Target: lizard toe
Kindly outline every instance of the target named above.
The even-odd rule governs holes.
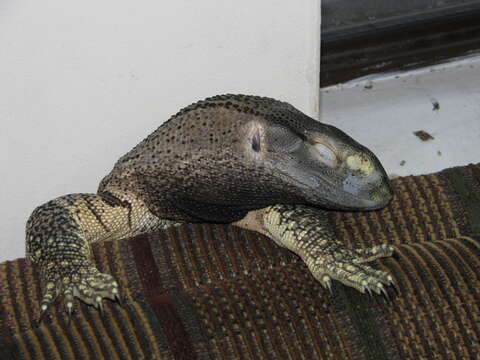
[[[385,287],[395,284],[394,283],[393,277],[388,273],[384,271],[374,269],[365,265],[361,265],[356,268],[356,271],[351,273],[344,279],[338,279],[344,284],[355,288],[363,293],[368,292],[370,295],[374,293],[388,297],[388,294]]]
[[[43,296],[40,306],[40,314],[38,318],[38,322],[40,322],[44,315],[47,311],[50,306],[54,303],[58,296],[60,292],[60,290],[58,286],[56,286],[55,282],[51,281],[47,282],[45,286],[45,290]]]
[[[58,297],[61,296],[66,313],[70,317],[74,311],[75,303],[75,298],[79,299],[85,303],[93,306],[103,313],[103,299],[120,300],[118,282],[110,275],[99,272],[93,265],[90,265],[79,268],[72,268],[67,272],[61,272],[69,274],[66,276],[61,276],[57,273],[51,273],[49,279],[46,283],[43,297],[40,307],[40,314],[38,322],[40,322],[44,314]]]
[[[65,309],[69,317],[71,317],[72,313],[73,313],[74,303],[73,289],[70,287],[66,289],[63,294],[64,296],[63,302],[65,307]]]
[[[332,279],[329,275],[325,274],[321,274],[321,275],[317,277],[318,280],[324,288],[328,289],[329,292],[332,293]]]
[[[343,248],[343,252],[338,252],[336,257],[325,258],[319,257],[315,258],[311,258],[306,262],[311,272],[314,276],[323,286],[331,291],[331,280],[334,279],[346,285],[354,288],[363,293],[373,293],[386,295],[386,287],[390,285],[394,285],[393,277],[387,272],[381,270],[377,270],[356,260],[359,258],[353,255],[353,252]],[[341,258],[337,255],[342,254]],[[386,251],[390,251],[387,247]]]
[[[353,261],[358,264],[367,263],[365,262],[370,262],[379,258],[392,256],[394,252],[394,248],[390,245],[386,244],[381,244],[383,245],[379,245],[364,249],[356,249],[355,251],[357,255]]]

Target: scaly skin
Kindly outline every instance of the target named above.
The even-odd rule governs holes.
[[[102,310],[102,298],[114,299],[119,299],[118,283],[110,275],[99,272],[93,264],[90,243],[96,241],[114,240],[180,224],[166,220],[162,220],[151,214],[147,207],[130,194],[110,194],[101,196],[93,194],[72,194],[55,199],[35,209],[27,223],[27,257],[39,266],[44,289],[44,296],[41,303],[41,314],[43,314],[59,295],[63,293],[63,300],[67,312],[71,314],[75,297]]]
[[[289,104],[268,98],[240,95],[220,95],[198,102],[183,109],[166,122],[118,161],[111,172],[101,182],[97,194],[76,194],[60,197],[35,209],[26,224],[27,257],[38,266],[44,291],[41,309],[42,315],[57,297],[62,297],[68,314],[72,313],[75,297],[101,310],[103,298],[116,299],[119,295],[118,285],[110,275],[100,273],[93,263],[90,244],[94,241],[112,240],[177,225],[182,222],[229,223],[262,233],[300,256],[313,274],[324,286],[329,287],[332,278],[361,291],[381,293],[393,281],[390,275],[370,268],[363,263],[392,254],[393,249],[387,245],[364,250],[348,250],[331,234],[323,211],[318,209],[370,210],[384,207],[393,196],[386,173],[375,155],[340,130],[310,118]]]
[[[274,240],[277,244],[290,250],[300,256],[307,266],[314,277],[327,289],[331,290],[331,280],[335,279],[348,286],[353,287],[363,293],[372,291],[378,294],[382,293],[386,294],[385,286],[394,284],[392,276],[385,272],[373,269],[364,264],[382,257],[392,256],[394,249],[387,244],[366,249],[350,249],[346,247],[336,238],[330,229],[325,211],[300,205],[288,205],[278,204],[261,210],[250,212],[248,216],[234,225],[260,232]]]

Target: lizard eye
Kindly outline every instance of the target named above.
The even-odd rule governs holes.
[[[311,149],[312,154],[313,152],[314,157],[324,164],[329,167],[334,167],[338,164],[338,160],[334,152],[327,146],[321,143],[316,142],[310,147]]]

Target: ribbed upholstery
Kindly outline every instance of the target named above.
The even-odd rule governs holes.
[[[129,239],[95,244],[94,253],[99,270],[115,275],[125,296],[124,306],[106,300],[104,317],[92,307],[77,303],[75,314],[69,324],[60,304],[50,311],[39,327],[35,323],[41,294],[37,275],[29,263],[22,259],[0,263],[0,359],[368,359],[477,359],[480,352],[480,165],[470,165],[430,175],[394,179],[396,198],[388,207],[380,211],[364,213],[331,212],[330,220],[336,234],[351,246],[365,247],[383,243],[393,244],[397,250],[395,257],[375,261],[372,266],[389,271],[398,282],[399,293],[390,292],[390,301],[377,296],[369,297],[335,282],[332,295],[315,281],[299,258],[261,235],[226,225],[187,225]]]

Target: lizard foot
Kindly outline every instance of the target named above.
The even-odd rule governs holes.
[[[339,246],[335,249],[327,253],[323,250],[317,252],[313,248],[304,258],[305,262],[313,275],[324,287],[331,291],[331,280],[334,279],[339,281],[345,285],[352,287],[363,293],[367,292],[370,293],[382,294],[388,297],[386,286],[395,285],[393,277],[388,273],[384,271],[373,269],[364,263],[383,257],[392,256],[394,249],[388,245],[381,245],[366,249],[358,249],[352,250]]]
[[[69,316],[72,314],[74,305],[74,297],[78,298],[89,305],[93,305],[103,313],[102,299],[107,298],[113,300],[120,300],[119,293],[118,284],[112,276],[100,272],[92,265],[84,266],[71,266],[69,267],[61,266],[61,272],[57,268],[53,268],[54,271],[47,271],[47,279],[43,298],[41,304],[39,322],[43,315],[56,299],[63,294],[63,303]]]

